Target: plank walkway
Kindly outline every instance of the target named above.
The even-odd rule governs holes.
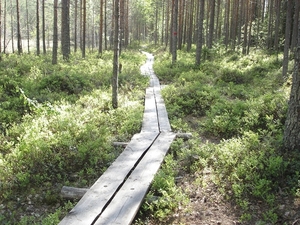
[[[150,76],[150,86],[146,89],[145,102],[145,106],[141,132],[134,135],[129,143],[120,155],[85,194],[76,205],[64,218],[58,225],[104,225],[131,224],[135,216],[139,209],[155,175],[160,167],[169,148],[176,135],[172,133],[167,113],[163,99],[160,92],[160,83],[153,71],[154,56],[145,52],[143,53],[147,55],[147,61],[141,68],[141,73],[146,76]]]

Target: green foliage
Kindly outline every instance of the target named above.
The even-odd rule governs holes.
[[[180,205],[183,206],[188,202],[187,198],[181,189],[176,186],[175,179],[177,168],[177,164],[174,160],[172,155],[168,155],[165,159],[165,163],[163,164],[162,168],[156,175],[153,181],[150,192],[146,195],[146,201],[143,205],[143,210],[150,213],[155,218],[161,221],[166,220],[168,216],[170,216]]]
[[[173,130],[186,132],[195,131],[195,135],[199,134],[206,139],[216,141],[215,143],[200,143],[193,139],[186,142],[176,140],[173,146],[173,153],[176,157],[177,162],[184,171],[194,174],[201,174],[203,168],[209,167],[212,171],[214,181],[221,193],[234,200],[242,211],[241,221],[248,221],[252,219],[250,206],[259,201],[266,205],[266,209],[261,214],[261,224],[268,223],[275,224],[279,218],[275,211],[276,191],[284,182],[288,182],[294,189],[294,193],[299,193],[298,178],[295,171],[299,171],[299,164],[293,155],[285,156],[281,151],[283,130],[287,106],[288,92],[283,85],[280,70],[281,65],[277,55],[267,55],[263,52],[257,51],[245,56],[237,52],[229,51],[222,51],[221,47],[217,47],[211,52],[206,52],[209,60],[203,62],[198,69],[193,66],[194,55],[179,51],[178,61],[175,66],[171,67],[169,55],[165,53],[158,56],[155,62],[155,67],[162,80],[168,83],[173,80],[171,84],[165,87],[163,93]],[[178,69],[177,65],[181,65]]]
[[[30,189],[34,193],[41,193],[42,203],[51,206],[56,205],[60,200],[58,189],[63,185],[71,185],[81,187],[90,186],[105,170],[120,153],[120,149],[116,149],[111,145],[111,141],[127,141],[136,133],[140,131],[143,112],[143,98],[145,88],[148,84],[148,79],[140,75],[139,67],[145,58],[141,54],[131,51],[124,51],[121,60],[124,65],[120,78],[119,108],[113,110],[111,100],[110,80],[112,72],[112,52],[104,52],[99,58],[96,54],[88,55],[85,60],[78,55],[71,56],[69,61],[53,66],[47,55],[38,57],[28,55],[20,56],[11,56],[3,59],[0,63],[3,69],[0,73],[0,96],[1,100],[0,115],[0,202],[5,205],[5,212],[13,211],[15,215],[5,214],[0,217],[0,223],[16,223],[20,218],[22,207],[18,210],[13,208],[13,204],[18,204],[19,199],[25,199]],[[59,211],[48,216],[41,224],[57,224],[63,214]],[[35,224],[37,218],[24,216],[20,224]]]

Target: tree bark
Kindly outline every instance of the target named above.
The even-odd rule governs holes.
[[[77,31],[78,17],[77,19],[78,15],[78,0],[75,0],[75,10],[74,15],[75,13],[74,18],[74,52],[77,52]]]
[[[39,55],[40,55],[40,32],[39,25],[40,27],[39,22],[39,1],[41,0],[37,0],[36,3],[36,52],[37,50],[36,54]]]
[[[114,51],[113,68],[112,87],[112,105],[114,109],[118,108],[118,85],[119,65],[119,59],[120,43],[120,39],[119,41],[120,35],[120,31],[119,33],[120,25],[120,0],[114,0]]]
[[[99,46],[98,53],[101,54],[102,54],[103,50],[103,4],[104,6],[103,0],[100,0],[100,18],[99,22],[100,20],[99,29]]]
[[[82,19],[82,35],[81,33],[82,37],[82,58],[85,58],[86,54],[86,0],[82,0],[82,14],[83,12]]]
[[[28,0],[26,0],[26,21],[27,25],[26,23],[27,35],[27,50],[29,54],[30,52],[30,36],[29,21],[29,17],[28,4]]]
[[[287,75],[288,69],[289,56],[290,42],[291,32],[292,16],[293,18],[292,12],[293,4],[293,0],[287,0],[287,4],[286,21],[285,38],[284,50],[283,67],[282,72],[282,76],[284,77]]]
[[[4,28],[3,31],[3,53],[6,53],[6,24],[7,8],[7,0],[4,0],[4,8],[3,23],[4,23],[3,28]]]
[[[61,37],[61,41],[63,58],[64,60],[68,60],[69,59],[70,51],[70,25],[69,8],[70,4],[69,0],[62,0],[62,16]]]
[[[172,64],[175,64],[177,60],[177,50],[178,28],[178,0],[173,0],[173,18],[172,35]]]
[[[23,53],[22,46],[21,32],[20,25],[20,13],[19,4],[19,0],[16,0],[17,14],[17,32],[18,40],[17,38],[18,42],[17,40],[18,50],[18,54],[22,54]]]
[[[286,121],[285,123],[284,138],[284,144],[285,148],[289,151],[295,151],[300,152],[300,27],[299,25],[298,32],[298,40],[297,49],[295,53],[295,63],[293,75],[293,80],[291,90],[289,103]]]
[[[295,6],[294,21],[293,19],[294,23],[292,34],[293,34],[292,37],[291,49],[294,50],[294,49],[297,45],[298,30],[299,22],[300,5],[300,1],[295,0]]]
[[[212,48],[214,33],[214,23],[215,19],[214,21],[215,15],[215,0],[211,0],[209,1],[210,5],[210,11],[209,28],[208,41],[207,46],[208,48]]]
[[[0,28],[2,28],[2,1],[0,0]],[[0,54],[2,51],[2,29],[0,29]]]
[[[57,22],[58,24],[57,19],[58,15],[57,10],[58,4],[58,0],[54,0],[54,11],[53,16],[54,14],[53,21],[53,42],[52,59],[52,64],[57,64],[57,59],[58,43],[58,31]]]
[[[204,1],[206,0],[200,0],[200,11],[198,21],[198,39],[197,43],[196,58],[196,65],[199,66],[201,62],[202,47],[203,43],[203,24],[205,8],[203,7],[205,6]]]
[[[46,54],[46,32],[45,17],[45,0],[42,0],[42,31],[43,47],[43,54]]]

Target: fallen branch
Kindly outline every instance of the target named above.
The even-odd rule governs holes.
[[[113,146],[116,147],[125,147],[129,144],[126,142],[113,142]]]
[[[191,133],[176,133],[176,137],[179,138],[181,138],[185,140],[191,139],[193,136]]]
[[[77,188],[73,187],[63,186],[61,190],[61,197],[68,199],[79,199],[90,189],[84,188]]]

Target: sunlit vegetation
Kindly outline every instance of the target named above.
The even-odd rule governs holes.
[[[70,208],[70,204],[65,207],[59,195],[62,185],[72,185],[78,187],[90,187],[120,153],[121,149],[113,147],[112,142],[117,141],[129,141],[134,133],[139,133],[144,109],[143,103],[144,91],[148,84],[148,79],[140,75],[139,67],[145,58],[142,54],[130,51],[124,51],[120,60],[124,65],[119,78],[120,86],[119,109],[112,109],[111,96],[112,52],[106,52],[100,57],[95,54],[90,54],[85,60],[75,54],[67,63],[66,61],[53,66],[48,56],[35,57],[31,55],[24,55],[20,56],[11,54],[1,60],[0,89],[1,103],[0,162],[0,224],[30,224],[34,222],[40,224],[57,224],[57,220]],[[41,208],[40,215],[32,215],[29,206]],[[40,221],[53,209],[57,209],[56,213],[45,218],[44,222]]]
[[[217,186],[220,193],[225,199],[235,202],[239,209],[241,222],[252,224],[254,220],[260,224],[274,224],[279,221],[278,207],[277,202],[278,190],[286,190],[286,195],[295,196],[299,195],[299,157],[290,154],[286,156],[282,150],[282,138],[289,94],[289,81],[282,80],[280,61],[282,57],[257,50],[246,56],[233,52],[227,52],[221,48],[213,50],[222,54],[213,54],[211,59],[204,62],[199,68],[195,68],[192,59],[193,55],[184,51],[179,51],[177,65],[172,65],[170,55],[156,49],[157,57],[154,68],[161,80],[167,84],[163,91],[163,93],[173,130],[179,132],[192,132],[195,137],[187,141],[178,138],[173,144],[170,155],[160,173],[156,176],[154,184],[144,205],[143,216],[150,212],[150,217],[162,221],[167,222],[177,210],[186,204],[188,198],[184,191],[175,186],[175,179],[181,176],[183,170],[194,177],[194,184],[205,188],[206,182],[203,176],[203,170],[212,171],[211,181]],[[260,212],[252,211],[257,203],[265,205],[264,209]],[[164,180],[160,175],[164,173]],[[176,191],[178,197],[173,196]]]

